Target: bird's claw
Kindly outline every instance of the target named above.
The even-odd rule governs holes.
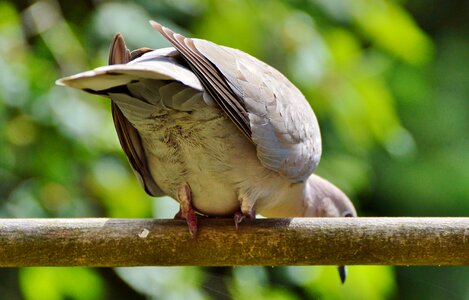
[[[198,228],[197,216],[195,212],[191,207],[186,217],[186,221],[188,226],[189,231],[192,237],[195,238],[196,234],[197,234]]]
[[[192,203],[192,196],[190,186],[186,183],[181,184],[178,190],[178,199],[180,203],[180,211],[176,214],[175,218],[184,219],[186,220],[188,227],[190,233],[193,238],[196,236],[198,229],[197,220],[197,216],[193,208]]]
[[[254,209],[249,210],[251,211],[245,212],[241,211],[237,211],[234,215],[234,221],[236,229],[237,231],[239,226],[239,225],[243,220],[248,219],[255,219],[255,214]]]
[[[238,229],[238,225],[247,217],[241,212],[239,211],[234,214],[234,221],[236,229],[237,231]]]

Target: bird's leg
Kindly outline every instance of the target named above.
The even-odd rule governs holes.
[[[180,211],[176,214],[175,218],[180,219],[185,219],[187,223],[189,230],[190,234],[195,237],[197,230],[197,217],[195,211],[192,206],[192,196],[190,186],[186,183],[184,183],[179,186],[178,191],[178,198],[180,205]]]
[[[240,211],[237,211],[234,215],[234,220],[236,229],[238,229],[238,225],[246,218],[251,219],[255,219],[256,215],[255,209],[254,207],[255,201],[250,201],[246,200],[243,198],[240,199],[241,204]]]

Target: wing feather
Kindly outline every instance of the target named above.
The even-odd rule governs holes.
[[[158,186],[154,180],[150,172],[140,135],[137,130],[126,118],[116,103],[111,102],[111,107],[113,119],[117,134],[121,145],[137,178],[148,194],[152,196],[162,196],[165,194]],[[124,39],[120,34],[116,34],[111,45],[109,56],[109,64],[123,64],[128,63],[131,59],[131,53],[125,45]]]
[[[251,141],[256,145],[258,158],[265,167],[278,172],[284,175],[293,182],[305,181],[314,171],[319,162],[321,154],[321,140],[318,123],[313,111],[301,92],[284,76],[277,70],[249,55],[241,51],[227,47],[217,45],[206,40],[186,38],[151,20],[152,26],[175,47],[184,58],[206,90],[219,106],[246,136]]]
[[[213,64],[197,51],[191,39],[188,39],[155,22],[151,22],[152,26],[164,36],[180,53],[186,60],[206,90],[214,100],[223,110],[235,124],[244,134],[247,138],[251,140],[251,134],[249,125],[249,121],[246,110],[240,100],[228,85],[221,74]]]

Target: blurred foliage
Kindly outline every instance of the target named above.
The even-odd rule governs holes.
[[[395,1],[377,0],[298,0],[276,1],[255,0],[67,1],[0,1],[0,181],[0,217],[172,217],[178,208],[171,199],[151,199],[142,191],[129,168],[118,143],[106,100],[53,85],[56,78],[106,64],[109,42],[115,32],[122,31],[130,48],[168,46],[146,21],[155,19],[183,33],[241,49],[267,62],[284,72],[307,96],[321,123],[324,145],[323,157],[318,172],[345,190],[354,201],[361,215],[406,216],[467,216],[469,212],[469,62],[469,27],[467,21],[468,1],[420,0]],[[1,270],[0,293],[10,299],[137,299],[145,297],[159,299],[386,299],[394,298],[469,299],[469,268],[399,268],[350,266],[348,282],[341,287],[335,267],[142,268],[118,268],[113,271],[76,268],[36,268]]]
[[[92,269],[76,268],[64,268],[29,268],[21,270],[19,278],[22,291],[26,299],[37,300],[41,300],[46,299],[50,300],[71,299],[83,300],[92,299],[102,299],[104,286],[102,280]],[[50,284],[52,282],[55,284]]]

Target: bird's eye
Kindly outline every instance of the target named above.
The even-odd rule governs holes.
[[[350,211],[346,211],[342,213],[342,216],[345,217],[354,217],[353,213]]]

